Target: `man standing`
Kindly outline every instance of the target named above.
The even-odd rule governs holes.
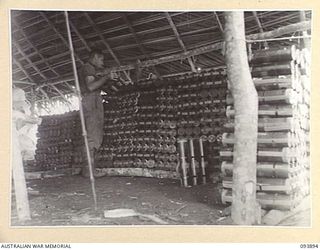
[[[115,78],[113,73],[109,73],[99,77],[98,72],[104,69],[104,56],[102,52],[97,50],[93,50],[90,54],[89,61],[85,64],[84,64],[79,73],[79,79],[80,89],[82,97],[82,104],[85,122],[90,153],[93,169],[93,173],[95,177],[99,177],[104,174],[97,172],[94,159],[96,150],[100,147],[103,139],[103,135],[104,115],[103,107],[102,98],[100,94],[102,86],[109,82],[113,82]],[[85,164],[82,169],[82,175],[85,177],[89,177],[89,167]]]

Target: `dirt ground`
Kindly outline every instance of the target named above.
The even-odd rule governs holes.
[[[161,224],[176,225],[205,225],[232,224],[231,219],[223,214],[223,210],[226,206],[221,204],[219,186],[212,183],[186,188],[180,186],[180,180],[175,180],[133,177],[104,177],[96,179],[96,190],[98,202],[97,212],[95,211],[90,182],[81,176],[72,176],[68,177],[61,177],[36,180],[29,180],[27,183],[29,189],[32,189],[29,195],[32,220],[24,223],[18,222],[15,205],[14,196],[12,198],[12,214],[11,226],[28,226],[93,225],[157,225]],[[104,210],[121,209],[132,209],[140,215],[118,218],[104,218]]]

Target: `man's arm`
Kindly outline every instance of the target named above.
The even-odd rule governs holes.
[[[97,79],[93,76],[87,76],[85,80],[86,83],[89,90],[92,91],[99,89],[102,86],[110,79],[110,76],[106,75]]]

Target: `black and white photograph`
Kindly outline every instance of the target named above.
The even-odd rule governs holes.
[[[11,181],[10,204],[10,227],[51,227],[190,226],[311,227],[312,204],[310,178],[310,121],[312,9],[268,10],[261,9],[189,11],[158,10],[146,11],[129,11],[53,9],[10,9],[10,56],[12,91]]]

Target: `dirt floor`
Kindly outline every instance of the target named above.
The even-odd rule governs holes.
[[[232,224],[230,217],[224,216],[223,211],[226,206],[221,204],[219,186],[211,183],[187,188],[180,187],[180,180],[159,179],[135,177],[104,177],[96,179],[96,191],[98,199],[98,208],[95,212],[91,188],[89,180],[79,176],[72,176],[68,177],[61,177],[38,180],[29,180],[27,183],[30,192],[29,196],[32,215],[32,220],[28,222],[22,223],[18,221],[16,211],[14,197],[12,199],[12,226],[49,226],[72,225],[157,225],[161,224],[178,225],[203,225]],[[104,218],[104,210],[121,209],[132,209],[139,214],[135,216],[116,218]]]

